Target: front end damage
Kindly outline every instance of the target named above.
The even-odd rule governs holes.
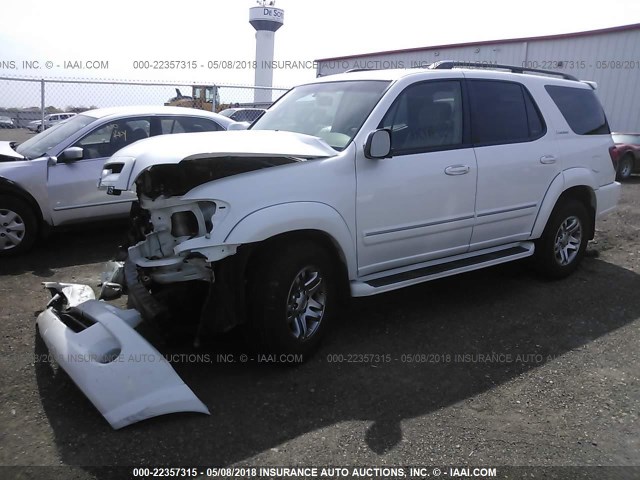
[[[244,322],[244,269],[253,245],[228,243],[220,233],[221,227],[233,207],[224,200],[209,197],[217,181],[262,170],[303,164],[311,160],[333,157],[337,153],[323,141],[317,138],[288,132],[255,132],[247,131],[191,136],[183,149],[169,156],[159,153],[154,157],[148,152],[141,154],[125,149],[106,163],[100,185],[116,196],[122,190],[135,190],[139,200],[132,210],[132,221],[125,273],[130,305],[137,309],[145,320],[156,321],[169,330],[192,334],[197,345],[202,334],[224,332]],[[219,150],[227,153],[201,153],[193,138],[217,143]],[[175,147],[167,136],[156,139],[163,152]],[[192,193],[202,187],[199,196]],[[255,188],[255,183],[248,182],[249,188]]]
[[[152,416],[181,411],[208,413],[207,408],[181,380],[163,356],[136,332],[135,327],[143,320],[155,321],[173,338],[179,333],[187,333],[197,346],[204,333],[224,332],[245,321],[244,274],[252,245],[227,243],[220,227],[229,215],[231,204],[219,199],[193,193],[199,187],[227,177],[334,156],[336,152],[320,139],[286,132],[220,132],[209,134],[182,134],[157,137],[131,144],[105,163],[99,186],[115,196],[126,190],[135,190],[139,199],[132,209],[132,224],[125,263],[114,265],[114,271],[103,277],[101,297],[108,300],[127,292],[128,311],[94,299],[90,287],[66,284],[48,284],[55,297],[37,320],[40,334],[56,360],[115,429]],[[210,147],[221,153],[206,153]],[[135,361],[142,357],[153,361]]]
[[[140,312],[145,320],[155,321],[169,331],[192,334],[197,345],[202,334],[224,332],[244,321],[244,287],[241,273],[252,247],[248,245],[225,243],[214,235],[231,210],[231,205],[219,199],[191,201],[186,194],[202,184],[226,177],[275,166],[296,163],[304,160],[287,157],[224,156],[219,157],[192,158],[179,164],[154,166],[141,173],[135,183],[139,200],[132,210],[132,227],[129,240],[133,246],[128,248],[124,271],[130,304]]]
[[[139,206],[133,216],[131,238],[135,244],[128,248],[127,259],[124,265],[124,276],[130,305],[140,312],[143,318],[159,324],[165,332],[186,334],[192,336],[197,346],[203,333],[225,332],[242,321],[244,292],[237,273],[244,270],[242,264],[246,260],[250,247],[233,244],[212,245],[211,232],[222,221],[229,207],[222,202],[185,202],[179,199],[162,197],[153,199],[140,194]]]

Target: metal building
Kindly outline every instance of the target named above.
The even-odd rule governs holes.
[[[584,80],[591,80],[598,83],[597,93],[604,107],[613,131],[640,132],[640,23],[604,29],[557,35],[433,46],[321,59],[317,60],[317,74],[321,77],[353,69],[423,68],[434,62],[448,60],[512,65],[540,69],[562,71]]]

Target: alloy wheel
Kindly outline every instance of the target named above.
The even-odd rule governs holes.
[[[559,265],[566,266],[572,263],[578,255],[582,241],[582,226],[578,217],[574,216],[570,216],[563,221],[558,230],[555,237],[554,250],[555,258]]]
[[[315,267],[307,266],[301,270],[295,277],[289,290],[287,305],[287,319],[289,328],[292,335],[299,340],[306,340],[312,337],[317,331],[322,321],[326,307],[326,301],[327,295],[325,282],[321,274]]]

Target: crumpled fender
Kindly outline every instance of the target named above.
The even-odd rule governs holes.
[[[51,306],[41,313],[37,320],[38,330],[53,357],[100,412],[115,430],[141,420],[168,413],[188,411],[210,414],[208,409],[183,382],[165,358],[133,329],[141,320],[138,312],[134,310],[123,310],[109,304],[92,299],[86,300],[88,287],[81,285],[48,283],[47,287],[59,297],[54,303],[59,305],[60,296],[68,296],[70,301],[66,305],[76,305],[61,312],[60,307]],[[61,320],[62,316],[76,317],[89,327],[73,329]]]
[[[318,202],[291,202],[272,206],[254,212],[246,216],[231,229],[224,240],[225,244],[235,245],[259,242],[283,233],[302,230],[313,230],[320,231],[330,236],[336,246],[341,251],[342,257],[346,264],[350,279],[354,278],[357,272],[355,245],[354,239],[343,217],[332,207],[326,204]]]

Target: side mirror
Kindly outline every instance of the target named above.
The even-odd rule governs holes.
[[[235,122],[237,123],[230,124],[228,128],[229,131],[246,130],[250,126],[250,122]]]
[[[391,131],[388,129],[381,129],[370,133],[365,144],[364,151],[365,157],[371,159],[379,159],[391,157]]]
[[[57,157],[58,163],[65,162],[70,162],[83,159],[83,148],[79,147],[71,147],[66,149]]]

